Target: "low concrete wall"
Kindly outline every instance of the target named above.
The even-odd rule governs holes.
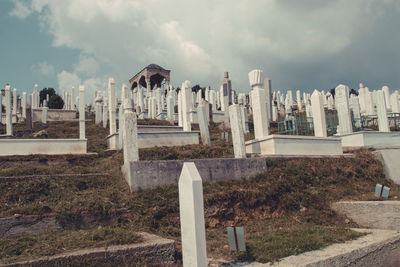
[[[2,265],[3,266],[84,266],[88,265],[93,266],[140,266],[140,262],[144,266],[177,266],[174,259],[175,253],[175,241],[146,233],[140,233],[144,240],[140,243],[127,245],[119,245],[106,247],[87,249],[82,249],[78,251],[70,252],[47,257],[42,257],[38,259],[10,264]]]
[[[341,214],[345,215],[350,218],[358,224],[364,227],[374,228],[379,229],[387,229],[400,231],[400,201],[344,201],[340,202],[332,203],[332,209]]]
[[[345,135],[336,136],[342,138],[342,147],[377,147],[396,146],[400,146],[400,132],[389,132],[367,131],[361,131]]]
[[[317,155],[315,156],[323,155],[328,156],[332,155],[335,156],[343,154],[341,142],[340,138],[331,138],[333,137],[326,138],[311,136],[302,136],[280,135],[271,135],[261,140],[252,140],[246,142],[246,153],[252,154],[271,155],[290,155],[294,156],[299,155]]]
[[[352,229],[359,232],[370,233],[367,235],[354,240],[339,244],[334,244],[320,250],[312,251],[294,256],[290,256],[279,261],[279,262],[263,264],[251,264],[247,266],[259,267],[286,266],[305,266],[310,267],[333,266],[337,267],[374,266],[400,266],[400,235],[398,231],[371,229]]]
[[[177,126],[166,126],[148,125],[138,125],[138,132],[141,133],[161,132],[177,132],[182,131],[183,133],[183,127]]]
[[[387,178],[392,180],[395,184],[400,184],[400,149],[381,149],[383,150],[378,150],[373,152],[382,163],[384,167],[384,171]]]
[[[159,147],[164,146],[170,147],[173,146],[182,146],[186,145],[199,144],[199,132],[197,131],[188,132],[178,131],[175,132],[170,130],[162,132],[151,131],[147,128],[144,132],[138,132],[138,140],[139,148],[149,148],[159,146]],[[107,145],[108,149],[112,150],[121,149],[119,146],[119,135],[120,134],[116,133],[107,137]]]
[[[265,158],[253,158],[239,159],[229,158],[227,159],[210,159],[180,160],[146,161],[131,162],[127,165],[122,166],[122,171],[131,191],[136,191],[140,189],[150,189],[162,186],[177,184],[179,179],[184,162],[194,162],[202,178],[203,182],[215,182],[225,180],[238,180],[244,178],[248,178],[257,174],[267,169]]]
[[[62,154],[87,154],[87,139],[0,139],[0,156],[20,155],[41,154],[59,155]]]
[[[76,111],[74,110],[68,110],[52,109],[48,109],[47,121],[56,121],[71,120],[76,119]],[[42,109],[33,109],[33,113],[32,117],[34,122],[37,121],[42,121]]]

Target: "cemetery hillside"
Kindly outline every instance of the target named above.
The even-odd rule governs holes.
[[[57,263],[79,265],[84,262],[98,266],[120,265],[137,266],[185,266],[182,257],[184,243],[182,239],[178,183],[131,191],[121,168],[124,158],[123,150],[109,150],[105,141],[111,128],[95,123],[95,116],[86,112],[86,123],[87,153],[83,155],[17,155],[0,157],[0,263],[5,264],[36,260],[36,266],[51,266]],[[340,201],[366,201],[376,202],[375,189],[376,183],[390,187],[389,201],[396,201],[400,196],[400,186],[386,178],[383,164],[376,155],[376,148],[363,148],[353,148],[345,155],[330,157],[253,156],[264,163],[266,168],[252,175],[203,183],[204,222],[207,256],[211,265],[216,266],[225,262],[272,262],[291,256],[368,236],[368,232],[362,232],[353,230],[365,226],[343,213],[335,211],[332,205]],[[208,159],[235,159],[234,145],[229,128],[222,123],[209,123],[209,146],[203,143],[172,146],[139,147],[138,154],[140,161],[147,162]],[[120,251],[120,256],[96,257],[89,253],[83,258],[74,255],[83,251],[96,248],[140,244],[147,242],[143,232],[176,242],[169,258],[159,252],[144,254]],[[13,124],[14,135],[20,138],[39,139],[58,139],[79,138],[79,121],[49,121],[44,129],[39,121],[32,124],[32,131],[27,131],[25,122]],[[228,244],[226,229],[231,226],[244,226],[246,251],[233,252]],[[137,127],[165,127],[171,124],[165,120],[137,119]],[[255,139],[251,133],[255,126],[250,118],[249,123],[250,133],[242,136],[247,140]],[[47,256],[64,255],[62,260],[55,261]],[[277,124],[271,123],[269,131],[278,132]],[[199,131],[199,124],[193,124],[192,131]],[[163,259],[163,264],[153,259]],[[223,133],[228,133],[226,140]]]

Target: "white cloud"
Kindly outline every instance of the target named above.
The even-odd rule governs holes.
[[[13,0],[14,6],[14,7],[9,13],[10,16],[15,16],[21,19],[24,19],[29,16],[32,12],[32,11],[28,4],[27,3],[20,0]]]
[[[86,74],[90,76],[92,76],[99,72],[100,67],[99,63],[94,58],[85,56],[86,55],[81,55],[78,63],[74,65],[74,68],[75,72],[80,73]]]
[[[156,0],[145,1],[139,0],[69,0],[32,0],[27,2],[15,1],[15,8],[9,13],[22,19],[33,12],[38,16],[43,28],[52,35],[54,47],[62,46],[80,50],[85,56],[74,67],[73,75],[99,75],[99,62],[108,66],[112,72],[107,74],[115,77],[117,81],[125,82],[138,71],[150,63],[155,63],[172,70],[171,78],[174,85],[178,86],[188,78],[193,84],[210,85],[217,89],[222,80],[224,71],[229,71],[235,88],[241,91],[248,90],[247,72],[254,68],[263,68],[265,74],[284,86],[296,87],[300,84],[312,87],[345,77],[355,68],[345,68],[343,62],[360,62],[361,56],[352,60],[353,48],[368,45],[360,41],[386,28],[380,25],[389,12],[398,12],[399,4],[397,0],[334,0],[330,1],[310,0],[244,0],[238,1],[222,0],[218,1]],[[329,74],[324,76],[316,74],[322,71]],[[366,55],[374,55],[369,47]],[[394,25],[400,21],[391,21]]]
[[[52,65],[47,62],[42,62],[35,64],[31,66],[31,70],[35,72],[39,73],[45,76],[50,76],[54,74],[55,73],[55,69],[53,65]]]

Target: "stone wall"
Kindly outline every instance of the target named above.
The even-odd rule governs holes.
[[[123,165],[122,170],[132,192],[142,189],[150,189],[162,186],[177,184],[183,166],[184,160],[164,160],[162,161],[146,161],[130,162],[127,166]],[[243,178],[248,178],[257,174],[267,169],[265,158],[254,158],[238,159],[228,158],[226,159],[202,159],[188,160],[185,162],[194,162],[202,178],[203,182],[215,182],[225,180],[239,180]]]
[[[72,120],[76,119],[76,111],[74,110],[70,110],[52,109],[48,109],[47,117],[47,121],[55,121]],[[32,117],[34,122],[38,121],[42,121],[42,109],[33,109],[33,113]]]

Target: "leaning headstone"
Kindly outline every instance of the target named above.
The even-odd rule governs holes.
[[[335,100],[339,123],[338,129],[340,129],[340,133],[338,130],[338,134],[345,135],[343,134],[348,134],[353,133],[351,116],[349,104],[349,87],[341,84],[335,88]]]
[[[327,137],[327,132],[325,114],[323,103],[322,95],[317,91],[319,90],[315,90],[312,95],[311,98],[312,113],[313,117],[314,131],[314,135],[318,137]]]
[[[133,107],[131,99],[127,98],[126,97],[124,105],[124,126],[122,130],[123,132],[123,146],[124,164],[128,164],[130,162],[135,161],[139,161],[138,143],[138,139],[137,134],[138,133],[137,126],[137,119],[136,115],[133,111]]]
[[[181,230],[182,250],[183,266],[188,267],[206,267],[207,265],[206,240],[205,233],[204,210],[203,203],[203,193],[202,180],[198,171],[194,163],[192,162],[184,162],[178,185],[179,189],[179,196],[180,216]]]
[[[230,122],[234,152],[235,159],[236,158],[246,158],[246,155],[245,144],[243,126],[242,121],[242,117],[240,107],[238,104],[234,104],[230,106],[229,105]]]
[[[376,101],[376,107],[378,119],[378,123],[379,131],[382,132],[390,132],[390,128],[389,126],[387,110],[385,101],[385,97],[383,91],[379,90],[379,91],[374,92],[374,94]]]
[[[11,92],[10,85],[6,85],[5,87],[5,91],[6,109],[6,134],[9,135],[13,135],[12,117],[11,104]]]
[[[197,108],[197,114],[199,125],[202,142],[205,145],[211,145],[210,135],[208,126],[208,122],[206,114],[205,106],[201,105],[200,104]]]

